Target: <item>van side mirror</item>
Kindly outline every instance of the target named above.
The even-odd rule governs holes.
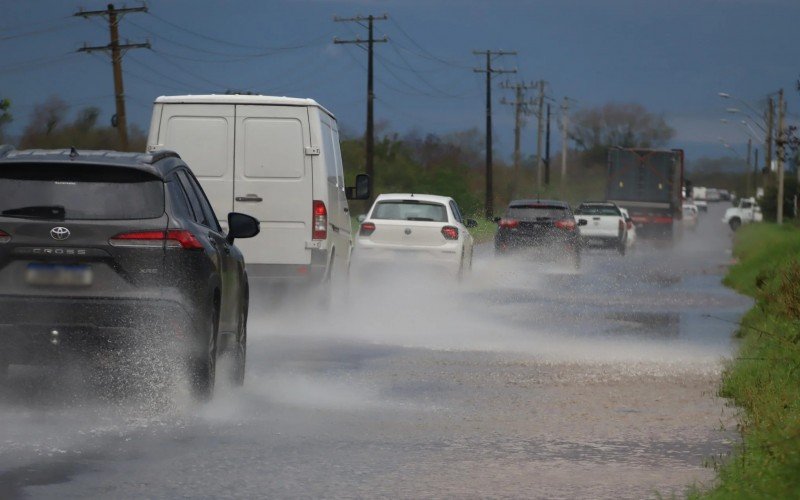
[[[472,219],[466,219],[464,222],[465,227],[469,228],[473,228],[478,226],[478,224],[476,220]]]
[[[579,219],[578,222],[578,226],[585,226],[588,224],[588,220],[584,219]]]
[[[355,187],[346,187],[346,196],[348,200],[365,200],[370,198],[371,193],[370,184],[371,184],[369,176],[365,174],[357,174],[355,182]]]
[[[260,231],[260,222],[255,218],[245,214],[234,212],[228,213],[228,233],[226,239],[230,245],[232,244],[236,238],[250,238],[256,236]]]

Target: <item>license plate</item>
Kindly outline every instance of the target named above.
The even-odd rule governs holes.
[[[27,266],[26,273],[26,280],[28,284],[44,286],[90,286],[92,283],[93,275],[91,267],[87,265],[71,265],[49,264],[32,263]]]

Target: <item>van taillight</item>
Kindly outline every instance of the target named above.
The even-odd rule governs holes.
[[[7,243],[11,241],[11,236],[7,233],[1,230],[0,231],[0,244],[5,243]]]
[[[457,240],[459,236],[458,232],[458,228],[451,226],[444,226],[441,231],[442,234],[446,240]]]
[[[313,203],[312,240],[325,240],[327,237],[327,210],[323,201],[318,200],[314,200]]]
[[[163,245],[167,247],[190,249],[203,249],[202,245],[195,237],[192,233],[187,230],[171,230],[167,231],[145,231],[122,233],[115,236],[108,241],[113,246],[161,247]]]
[[[374,223],[370,222],[365,222],[361,224],[359,234],[362,236],[369,236],[375,231],[376,227]]]
[[[554,223],[554,226],[557,228],[566,230],[570,231],[575,230],[576,224],[574,220],[570,219],[562,219],[564,220],[559,220]]]

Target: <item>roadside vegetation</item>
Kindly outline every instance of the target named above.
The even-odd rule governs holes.
[[[755,299],[755,305],[744,317],[738,335],[741,340],[739,355],[724,372],[720,393],[742,409],[739,421],[742,443],[718,469],[718,485],[712,490],[696,494],[695,498],[800,498],[800,229],[793,225],[751,224],[737,232],[734,250],[738,263],[732,266],[725,280],[727,285]]]

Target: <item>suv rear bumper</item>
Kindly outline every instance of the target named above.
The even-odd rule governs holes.
[[[0,361],[15,364],[46,364],[55,360],[66,351],[73,352],[90,352],[133,348],[184,349],[203,345],[194,332],[202,331],[195,327],[190,313],[184,305],[176,301],[149,299],[70,298],[4,296],[0,295]]]

